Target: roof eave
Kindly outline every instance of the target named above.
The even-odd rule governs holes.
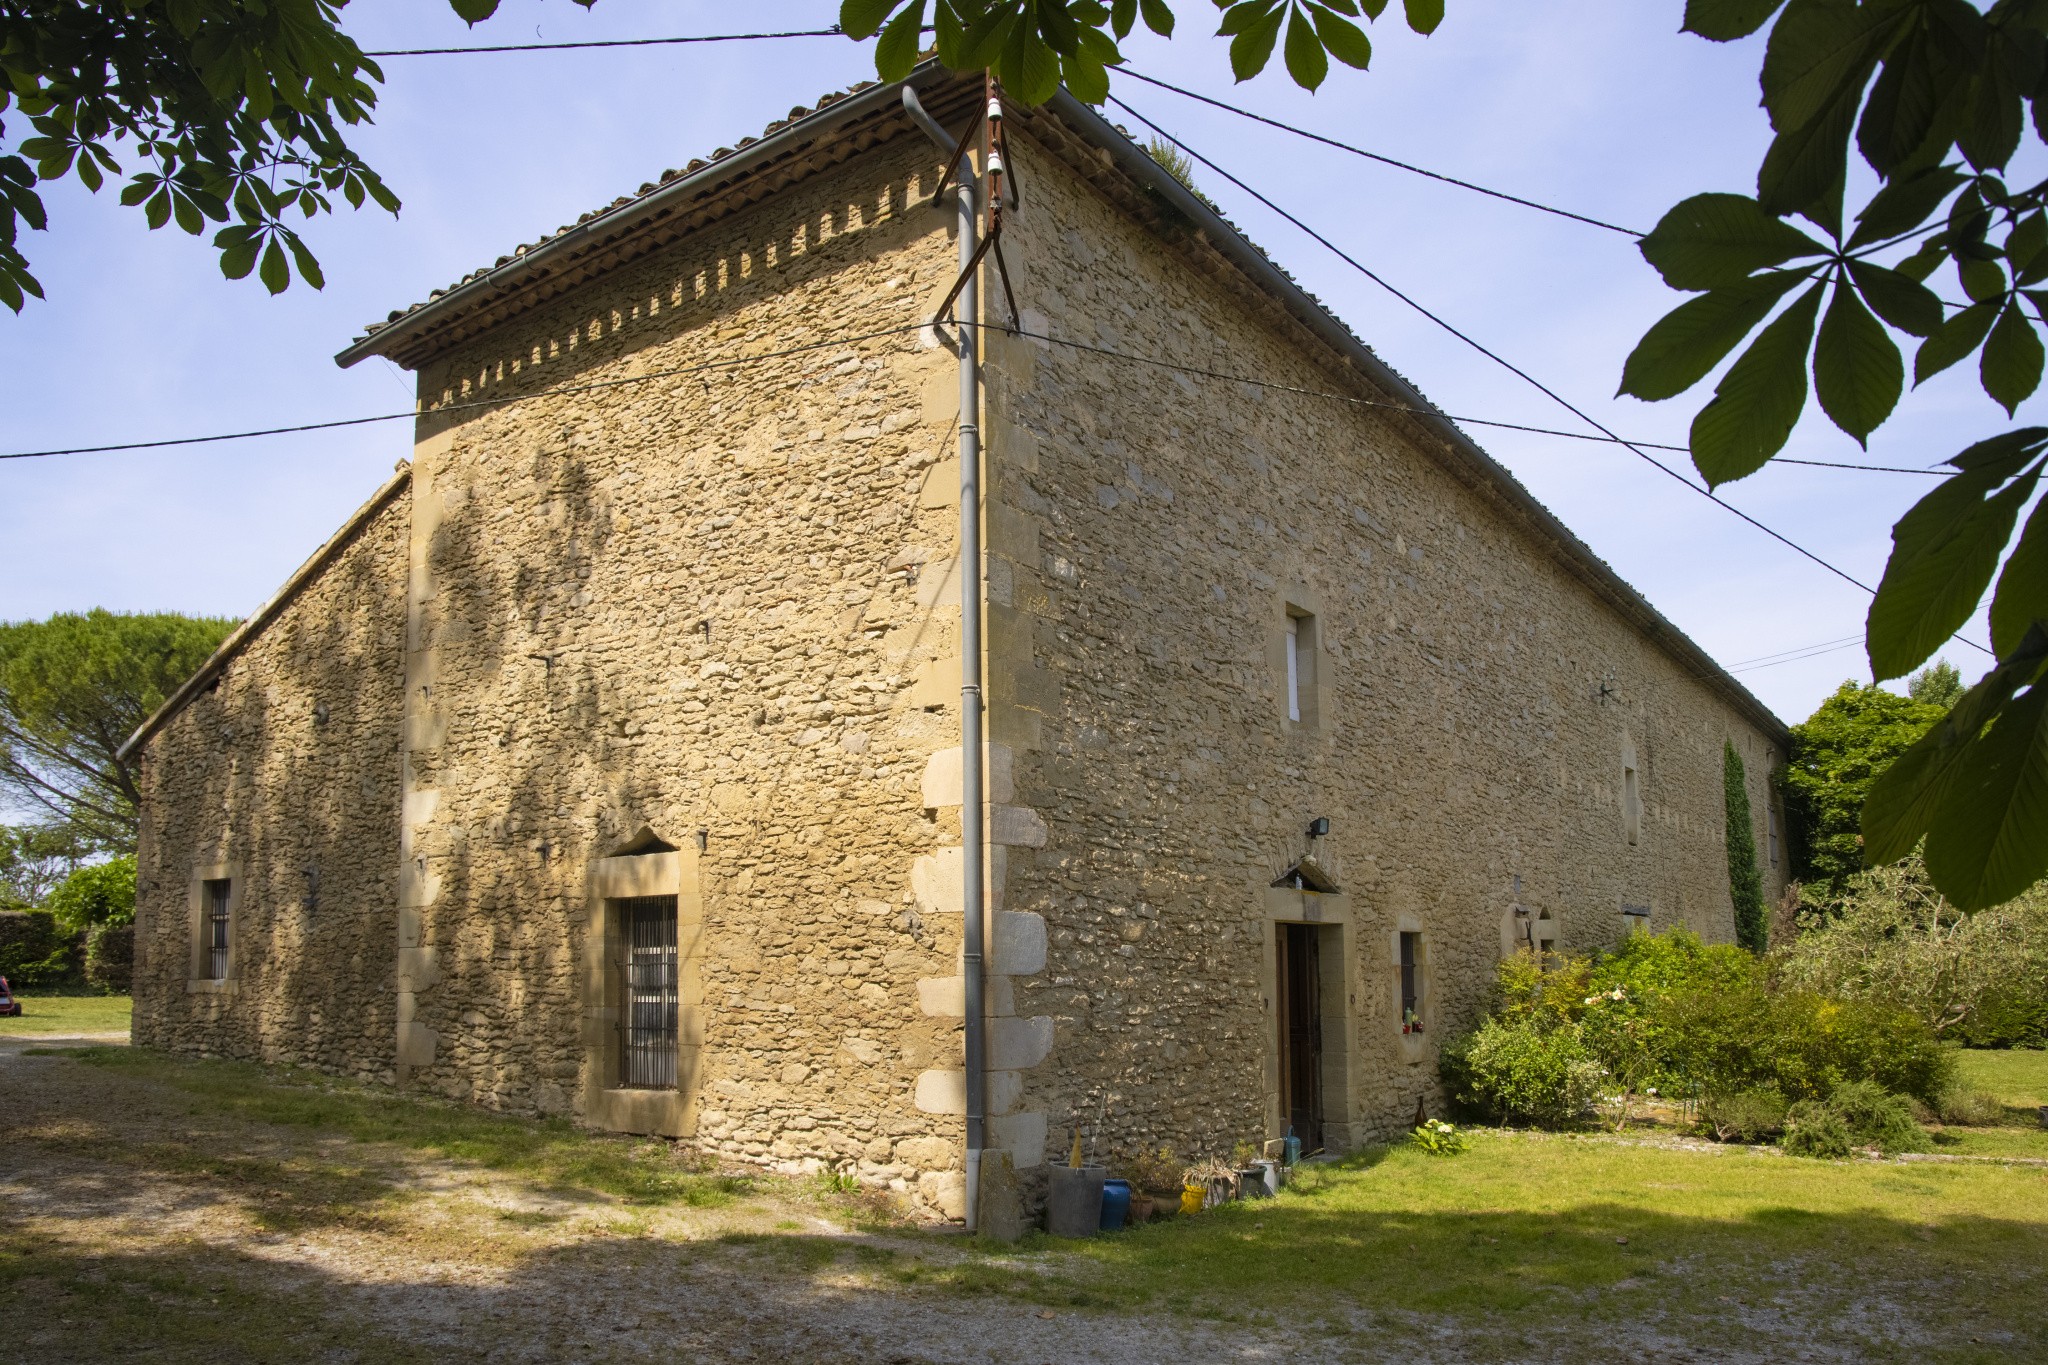
[[[342,369],[374,356],[386,355],[435,331],[442,323],[494,298],[500,291],[529,284],[577,255],[579,249],[646,222],[710,189],[769,165],[820,134],[821,127],[866,116],[886,106],[899,106],[904,84],[921,90],[951,77],[934,62],[927,62],[903,81],[878,84],[825,105],[729,155],[714,160],[642,196],[571,227],[524,254],[480,274],[354,341],[334,357]]]

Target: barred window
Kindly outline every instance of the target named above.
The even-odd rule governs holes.
[[[231,883],[230,879],[216,879],[203,882],[203,902],[205,910],[204,943],[207,954],[207,980],[222,981],[227,979],[230,929],[229,914]]]
[[[621,964],[621,1086],[636,1089],[676,1089],[679,1006],[678,899],[673,895],[626,898],[616,902],[624,952]]]

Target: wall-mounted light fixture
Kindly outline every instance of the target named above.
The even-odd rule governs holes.
[[[1307,837],[1316,838],[1326,837],[1330,830],[1330,820],[1326,817],[1316,817],[1310,823],[1307,830]]]

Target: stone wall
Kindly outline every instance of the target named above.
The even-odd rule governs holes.
[[[1353,1142],[1405,1128],[1419,1101],[1436,1108],[1435,1046],[1473,1017],[1510,934],[1515,906],[1548,915],[1561,948],[1608,945],[1624,930],[1624,905],[1648,906],[1654,927],[1683,923],[1718,941],[1733,937],[1723,840],[1722,743],[1731,737],[1746,757],[1761,849],[1770,770],[1782,759],[1754,724],[1600,599],[1549,544],[1445,469],[1421,430],[1384,411],[1170,371],[1022,338],[1003,340],[991,362],[989,488],[992,733],[1011,748],[1015,795],[1050,827],[1042,847],[1009,849],[1007,905],[1046,921],[1050,956],[1041,974],[1014,982],[1014,1011],[1055,1021],[1052,1062],[1026,1075],[1019,1107],[1042,1114],[1056,1136],[1108,1114],[1103,1146],[1226,1152],[1234,1139],[1277,1136],[1271,939],[1274,918],[1345,920],[1345,1034],[1327,1039],[1351,1078],[1335,1142]],[[1362,391],[1302,333],[1283,338],[1034,143],[1018,139],[1030,199],[1006,243],[1027,332],[1327,393]],[[1400,1032],[1395,955],[1400,930],[1425,934],[1423,1033]],[[1298,724],[1281,697],[1288,615],[1310,615],[1316,647]],[[1311,851],[1345,893],[1274,910],[1270,884]],[[1637,767],[1643,806],[1633,844],[1621,808],[1624,761]],[[1332,821],[1327,839],[1306,838],[1316,816]]]
[[[138,853],[134,1037],[139,1044],[199,1054],[306,1065],[372,1079],[391,1080],[392,973],[399,792],[398,746],[408,506],[400,487],[360,525],[319,573],[142,750],[143,822]],[[194,879],[202,868],[233,879],[232,970],[224,986],[194,979]]]
[[[504,402],[424,419],[416,451],[398,983],[398,1051],[408,1082],[503,1108],[567,1113],[579,1107],[584,1046],[596,1020],[582,981],[591,866],[647,832],[692,854],[702,928],[686,949],[703,1004],[687,1134],[712,1152],[796,1169],[828,1164],[958,1210],[959,1120],[914,1105],[918,1074],[959,1054],[958,1021],[922,1009],[918,980],[953,971],[959,916],[924,912],[911,889],[916,861],[957,837],[957,814],[928,808],[921,788],[933,754],[959,743],[945,662],[958,656],[954,494],[934,468],[953,445],[953,356],[920,328],[955,275],[948,217],[923,206],[938,156],[905,136],[485,334],[420,374],[425,403]],[[892,333],[760,360],[761,353],[886,330]]]

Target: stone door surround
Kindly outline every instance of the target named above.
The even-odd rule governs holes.
[[[683,1138],[695,1132],[703,1034],[701,959],[703,917],[697,852],[687,839],[681,848],[593,859],[587,877],[588,917],[583,949],[582,980],[584,1062],[582,1093],[583,1119],[594,1128]],[[679,976],[677,1087],[674,1091],[619,1088],[620,983],[612,965],[618,955],[623,927],[617,903],[633,897],[676,896]]]

